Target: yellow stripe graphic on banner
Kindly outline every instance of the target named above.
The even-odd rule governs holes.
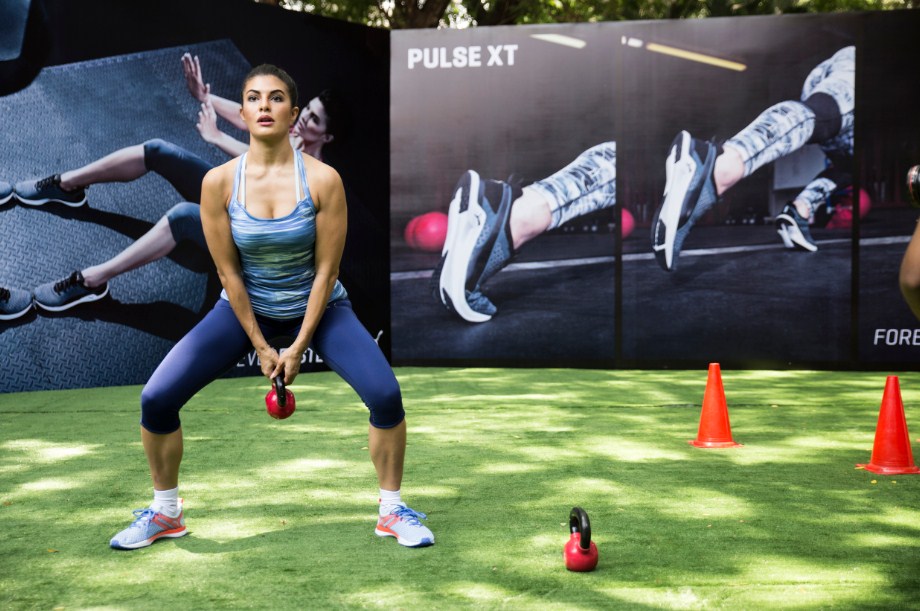
[[[586,46],[587,42],[578,38],[557,34],[532,34],[531,37],[537,39],[578,49],[580,49]]]
[[[648,43],[644,46],[647,50],[687,60],[706,64],[721,68],[740,72],[746,70],[745,64],[708,55],[685,50],[657,43]]]

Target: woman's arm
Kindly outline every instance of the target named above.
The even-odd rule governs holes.
[[[204,103],[210,101],[219,115],[239,129],[248,130],[240,115],[241,104],[213,94],[210,90],[210,85],[204,81],[198,56],[192,56],[188,53],[184,53],[181,59],[184,74],[187,86],[191,95],[200,102]]]
[[[248,150],[248,144],[242,142],[221,131],[217,126],[217,116],[213,105],[209,99],[201,104],[201,109],[198,114],[198,122],[196,126],[201,137],[205,141],[216,146],[226,153],[234,157],[240,156]]]
[[[247,126],[240,116],[241,104],[225,98],[209,93],[208,99],[213,105],[218,115],[225,119],[237,128],[241,130],[248,131]],[[210,93],[209,85],[208,89]]]
[[[316,208],[315,277],[300,332],[289,348],[285,350],[270,377],[283,374],[286,385],[292,383],[299,370],[302,355],[309,346],[337,281],[347,230],[347,209],[344,189],[340,176],[332,167],[304,156],[308,171],[310,192]]]
[[[899,274],[899,283],[902,294],[907,304],[916,317],[920,320],[920,221],[918,223],[902,259]]]
[[[267,376],[275,369],[278,359],[278,354],[266,341],[257,323],[243,279],[238,251],[232,239],[229,214],[227,207],[232,191],[234,160],[209,171],[203,180],[201,199],[201,221],[208,247],[215,264],[222,284],[227,293],[232,308],[258,355],[263,373]]]

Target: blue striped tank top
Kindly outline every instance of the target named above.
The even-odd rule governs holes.
[[[304,162],[301,153],[295,150],[295,176],[294,193],[295,199],[304,194],[290,214],[278,219],[259,218],[250,214],[245,208],[245,178],[246,154],[242,155],[238,163],[231,199],[228,208],[232,236],[240,257],[243,279],[255,313],[275,319],[301,318],[305,315],[307,302],[315,276],[315,248],[316,232],[314,204],[309,192]],[[343,285],[337,280],[329,301],[344,299],[347,295]],[[228,298],[225,289],[220,296]]]

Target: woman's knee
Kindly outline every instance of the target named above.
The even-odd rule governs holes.
[[[167,392],[163,392],[148,383],[143,389],[141,395],[141,424],[148,431],[159,434],[165,434],[172,433],[180,427],[179,410]]]
[[[145,166],[149,169],[153,169],[157,164],[158,161],[174,152],[176,148],[175,145],[161,138],[155,138],[145,141],[143,144]]]
[[[371,414],[370,420],[372,425],[378,428],[391,428],[401,423],[405,416],[400,387],[394,377],[391,382],[383,383],[376,385],[365,399]]]
[[[176,243],[179,243],[187,240],[192,241],[206,250],[206,245],[203,234],[200,217],[200,205],[187,202],[180,202],[167,211],[166,216],[172,236]]]

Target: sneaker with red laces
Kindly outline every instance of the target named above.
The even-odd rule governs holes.
[[[424,513],[417,512],[403,505],[399,505],[390,513],[379,518],[375,531],[376,535],[383,537],[396,537],[398,544],[408,547],[422,547],[434,545],[434,535],[427,527],[421,524],[420,520],[428,518]]]
[[[115,549],[131,550],[149,546],[159,538],[174,538],[183,536],[187,534],[181,500],[179,501],[180,512],[178,517],[173,518],[149,508],[139,509],[133,511],[135,519],[130,526],[117,534],[110,540],[110,546]]]

